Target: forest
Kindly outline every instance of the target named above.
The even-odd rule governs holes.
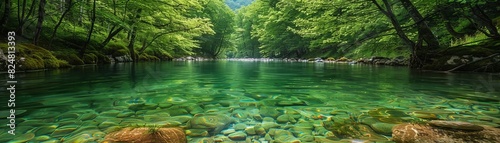
[[[88,64],[101,64],[113,62],[128,62],[170,60],[185,57],[199,57],[211,59],[234,58],[286,58],[305,59],[312,58],[361,60],[376,57],[405,59],[409,68],[430,70],[453,71],[457,70],[478,71],[499,71],[494,67],[500,67],[499,45],[500,35],[498,31],[500,20],[500,2],[493,0],[461,0],[439,1],[411,0],[316,0],[312,1],[294,0],[257,0],[253,1],[229,0],[144,0],[140,1],[126,0],[121,1],[115,0],[6,0],[0,4],[1,45],[3,53],[7,53],[7,32],[15,31],[17,56],[25,58],[21,62],[24,70],[57,68]]]

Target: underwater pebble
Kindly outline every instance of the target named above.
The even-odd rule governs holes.
[[[116,115],[117,118],[122,118],[129,117],[135,114],[134,112],[122,112]]]
[[[103,130],[109,127],[114,126],[118,126],[118,124],[114,122],[109,121],[105,121],[105,122],[100,123],[98,126],[99,129]]]
[[[228,139],[229,138],[232,140],[245,140],[247,135],[248,134],[243,133],[245,132],[237,131],[239,132],[232,133],[228,135]]]
[[[234,129],[237,130],[245,130],[247,126],[246,124],[242,123],[238,123],[234,125]]]
[[[46,141],[50,139],[51,137],[47,135],[42,135],[44,136],[39,136],[34,139],[37,141]]]
[[[27,133],[22,135],[21,135],[11,140],[9,143],[22,143],[32,140],[35,136],[35,134],[33,133]]]
[[[222,132],[224,135],[228,135],[237,131],[234,129],[225,129],[227,130],[223,130]]]
[[[34,131],[35,135],[39,136],[42,135],[46,135],[50,134],[54,132],[58,126],[56,125],[53,125],[49,126],[43,126],[39,127]]]
[[[54,138],[65,136],[71,133],[77,129],[76,127],[60,127],[56,129],[51,135],[51,137],[55,137]]]
[[[91,120],[97,117],[97,113],[85,113],[81,115],[79,119],[83,121],[87,120]]]

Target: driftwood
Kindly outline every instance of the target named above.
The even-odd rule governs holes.
[[[465,66],[466,66],[476,63],[480,61],[482,61],[493,58],[498,55],[500,54],[500,53],[496,53],[494,54],[493,54],[487,57],[480,59],[470,62],[460,65],[454,68],[447,71],[445,72],[452,72]]]

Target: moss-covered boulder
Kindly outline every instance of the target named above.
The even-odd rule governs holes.
[[[158,57],[154,56],[144,53],[143,53],[139,55],[139,60],[142,61],[156,61],[160,60]]]
[[[87,53],[86,55],[85,53],[82,59],[82,61],[86,64],[96,64],[97,62],[97,56],[95,54],[91,53]]]
[[[58,51],[56,52],[54,52],[54,53],[58,59],[60,59],[68,62],[69,64],[74,65],[81,65],[85,64],[83,60],[78,57],[76,53],[70,52],[64,51],[66,52]]]
[[[47,69],[63,67],[67,67],[69,66],[67,62],[65,61],[59,60],[49,51],[41,47],[31,44],[18,44],[15,46],[16,50],[16,70],[26,70]],[[2,54],[7,55],[8,53],[8,45],[5,43],[0,43],[0,47],[4,53]],[[5,65],[0,67],[5,68]],[[0,62],[3,64],[6,62]]]

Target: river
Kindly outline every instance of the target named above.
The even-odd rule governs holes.
[[[186,61],[139,63],[138,64],[120,63],[109,65],[74,67],[75,68],[22,73],[17,73],[17,79],[15,103],[16,117],[15,136],[8,134],[9,126],[0,126],[0,142],[43,142],[55,142],[63,140],[67,142],[99,142],[110,129],[116,126],[128,126],[132,124],[163,125],[162,118],[177,119],[171,117],[182,116],[189,119],[179,121],[182,127],[196,114],[214,114],[231,117],[234,121],[222,129],[234,128],[236,124],[241,123],[249,127],[263,122],[257,116],[273,118],[279,126],[273,128],[289,130],[295,129],[286,125],[297,125],[302,122],[316,123],[333,120],[336,124],[325,128],[333,132],[334,136],[318,133],[314,135],[333,140],[361,139],[377,141],[390,139],[390,129],[374,125],[378,123],[387,123],[389,127],[398,123],[422,121],[429,119],[455,120],[496,127],[500,126],[500,74],[451,73],[450,74],[412,71],[404,67],[296,62],[260,62],[222,61]],[[370,127],[371,131],[351,129],[335,130],[352,124],[356,122],[358,127]],[[189,142],[198,142],[209,137],[189,133]],[[6,104],[2,104],[2,124],[8,124],[9,120],[5,119],[9,115]],[[277,119],[284,114],[294,115],[292,119]],[[222,133],[207,128],[211,136]],[[265,142],[264,134],[253,139]],[[7,102],[9,96],[2,96],[0,101]],[[314,133],[318,131],[312,128],[306,129]],[[369,138],[360,134],[373,134]],[[2,88],[2,93],[7,93],[6,88]]]

